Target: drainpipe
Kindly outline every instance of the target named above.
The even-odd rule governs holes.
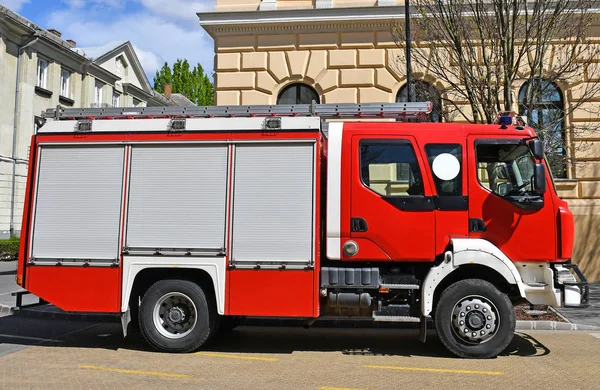
[[[15,104],[13,120],[13,132],[12,136],[13,140],[11,160],[13,165],[12,170],[12,175],[11,198],[10,204],[11,206],[9,224],[10,228],[10,236],[14,236],[14,216],[15,206],[16,184],[16,170],[17,158],[16,154],[17,140],[18,118],[20,91],[21,58],[23,51],[39,40],[37,31],[28,42],[20,48],[18,52],[15,99]]]

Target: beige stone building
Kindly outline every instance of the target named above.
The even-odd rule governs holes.
[[[397,62],[401,51],[392,38],[391,27],[404,17],[403,1],[395,0],[217,0],[214,12],[199,13],[200,24],[214,40],[215,56],[215,97],[217,105],[305,103],[315,100],[322,103],[359,103],[404,101],[406,78],[404,67]],[[588,133],[583,135],[587,148],[567,150],[568,157],[578,163],[564,170],[555,183],[562,198],[568,200],[576,219],[576,244],[574,259],[592,280],[600,281],[600,170],[600,134]],[[577,101],[580,86],[599,81],[589,76],[582,68],[581,79],[574,83],[557,86],[548,105],[559,110]],[[445,90],[444,86],[428,74],[426,69],[414,69],[417,76],[432,92]],[[600,118],[590,116],[585,110],[575,111],[565,119],[564,129],[577,122],[599,122]],[[440,111],[442,103],[432,99]],[[597,32],[600,40],[600,28],[594,27]]]
[[[39,122],[41,113],[45,110],[60,105],[66,107],[99,107],[148,105],[153,106],[175,105],[173,101],[153,90],[130,42],[111,44],[104,47],[83,49],[77,48],[75,41],[62,39],[60,32],[53,30],[46,30],[6,8],[0,5],[0,239],[13,235],[19,236],[30,139]]]

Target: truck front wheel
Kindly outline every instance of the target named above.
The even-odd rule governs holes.
[[[516,323],[515,311],[507,295],[501,292],[493,285],[487,281],[476,279],[467,279],[454,283],[442,292],[435,311],[435,323],[439,338],[448,350],[459,357],[470,358],[489,358],[494,357],[504,351],[513,339]]]
[[[191,281],[183,280],[163,280],[157,282],[149,288],[142,299],[139,312],[139,325],[145,339],[151,346],[160,351],[177,353],[194,351],[206,343],[215,331],[216,313],[212,313],[211,308],[201,287]]]

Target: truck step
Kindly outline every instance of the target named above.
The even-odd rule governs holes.
[[[410,305],[403,305],[397,304],[399,305],[390,305],[382,307],[381,310],[375,311],[374,313],[380,316],[384,316],[401,317],[410,316]]]
[[[417,290],[421,287],[417,284],[398,284],[386,283],[384,284],[380,284],[380,288],[394,289],[399,290]]]
[[[547,283],[543,282],[530,282],[525,284],[528,285],[526,286],[533,288],[543,288],[547,286]]]
[[[377,313],[379,312],[374,312],[373,315],[373,320],[377,322],[392,322],[413,323],[417,323],[421,322],[419,317],[405,316],[397,316],[381,315]]]
[[[413,274],[383,274],[381,284],[397,284],[414,285],[418,285],[419,281],[415,277]]]

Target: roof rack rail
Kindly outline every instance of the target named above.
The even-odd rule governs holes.
[[[64,108],[60,107],[49,109],[42,113],[43,119],[70,120],[125,119],[178,118],[250,117],[318,116],[324,119],[345,118],[399,118],[403,119],[424,118],[431,112],[432,106],[431,102],[397,103],[335,104],[313,104],[280,105],[210,106],[176,107],[135,107],[113,108]]]

